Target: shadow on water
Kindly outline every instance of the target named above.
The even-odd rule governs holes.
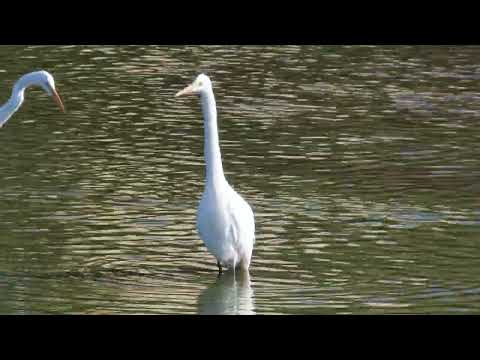
[[[255,314],[254,293],[251,284],[249,272],[237,272],[235,275],[231,270],[224,273],[220,276],[199,295],[198,300],[198,313],[204,315],[251,315]]]

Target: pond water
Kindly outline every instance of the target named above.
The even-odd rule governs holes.
[[[24,105],[0,131],[0,222],[0,314],[301,314],[480,313],[480,166],[477,148],[480,138],[480,46],[444,46],[1,46],[0,51],[0,103],[8,99],[14,82],[24,73],[41,68],[52,72],[68,112],[64,115],[41,89],[28,89]],[[198,99],[177,99],[173,96],[202,71],[213,79],[218,109],[222,155],[227,178],[252,206],[256,217],[256,242],[249,276],[217,276],[215,259],[207,252],[196,232],[195,217],[204,182],[203,126]]]

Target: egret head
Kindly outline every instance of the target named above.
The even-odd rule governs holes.
[[[184,95],[190,95],[194,94],[201,95],[207,91],[211,90],[212,88],[212,84],[210,79],[207,75],[203,74],[201,74],[197,76],[197,77],[192,84],[191,84],[182,90],[180,91],[175,95],[176,97]]]
[[[55,87],[55,82],[53,76],[46,71],[42,70],[41,71],[37,71],[30,74],[33,83],[42,87],[45,92],[54,99],[63,112],[66,112],[62,101]]]

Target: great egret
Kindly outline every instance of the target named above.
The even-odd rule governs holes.
[[[43,70],[41,71],[32,72],[24,75],[15,83],[10,99],[0,108],[0,127],[2,127],[13,114],[19,109],[23,102],[25,89],[31,86],[40,86],[48,95],[52,97],[64,113],[65,109],[61,99],[55,88],[55,83],[51,74]]]
[[[235,270],[236,266],[248,271],[255,239],[255,225],[253,212],[249,205],[229,184],[225,178],[222,165],[217,124],[217,115],[216,104],[211,81],[205,74],[200,74],[191,85],[178,92],[175,96],[191,94],[196,94],[200,96],[204,122],[204,153],[206,168],[206,181],[203,195],[198,207],[197,218],[197,227],[199,234],[208,250],[215,256],[220,275],[222,272],[222,266]]]

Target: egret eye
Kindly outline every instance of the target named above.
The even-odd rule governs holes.
[[[199,87],[200,85],[200,87],[204,84],[200,81],[198,84]]]

